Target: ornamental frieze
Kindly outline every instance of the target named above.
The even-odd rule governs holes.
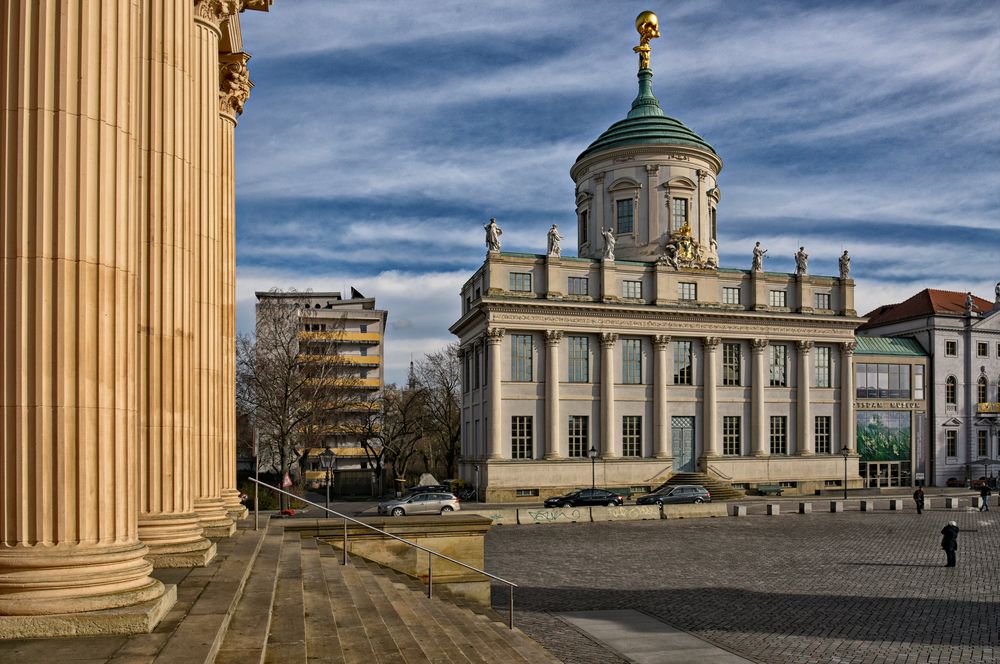
[[[243,111],[244,106],[249,97],[252,86],[246,65],[251,56],[245,53],[220,54],[219,75],[219,82],[220,86],[219,97],[220,111],[232,115],[240,115]]]

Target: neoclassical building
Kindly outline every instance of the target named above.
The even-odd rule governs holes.
[[[780,484],[793,491],[842,486],[846,462],[849,485],[860,485],[854,431],[852,354],[855,347],[854,329],[863,321],[856,315],[849,257],[844,253],[839,277],[811,275],[804,248],[796,256],[796,274],[764,271],[765,248],[747,248],[750,270],[719,267],[717,217],[722,161],[713,147],[681,122],[665,115],[652,91],[647,42],[658,35],[655,18],[644,14],[636,22],[641,34],[639,92],[627,116],[609,128],[581,153],[569,172],[576,185],[577,257],[561,257],[559,229],[551,228],[546,255],[501,252],[501,231],[493,219],[487,226],[487,260],[462,287],[462,316],[450,329],[459,338],[464,371],[462,478],[479,484],[488,500],[534,499],[591,483],[609,487],[652,487],[677,472],[700,471],[748,488],[761,484]]]
[[[238,18],[241,10],[267,10],[271,0],[102,0],[8,0],[1,9],[0,72],[4,94],[0,102],[0,205],[2,230],[0,284],[3,319],[0,354],[0,638],[151,630],[175,601],[175,589],[149,575],[154,567],[204,566],[216,555],[212,537],[228,537],[244,512],[235,483],[235,241],[234,129],[251,88]]]

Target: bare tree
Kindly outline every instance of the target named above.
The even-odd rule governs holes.
[[[423,436],[426,422],[423,407],[423,391],[419,389],[402,389],[391,384],[384,387],[382,393],[374,399],[378,406],[370,411],[366,428],[366,440],[364,446],[370,460],[377,464],[376,469],[379,473],[384,463],[391,465],[396,479],[404,479],[410,463],[418,451],[417,447]]]
[[[451,344],[440,351],[428,354],[416,365],[416,381],[423,394],[423,404],[426,424],[424,447],[425,463],[430,467],[439,465],[445,469],[446,477],[456,477],[458,458],[461,452],[461,365],[458,354],[458,344]]]

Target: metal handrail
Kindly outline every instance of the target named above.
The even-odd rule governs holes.
[[[432,562],[434,556],[441,558],[465,568],[507,585],[509,590],[508,615],[508,628],[513,630],[513,618],[514,614],[513,591],[517,584],[468,564],[422,546],[416,543],[383,530],[308,500],[279,488],[260,481],[254,478],[247,478],[256,484],[320,509],[344,519],[343,542],[343,556],[342,565],[347,565],[348,555],[347,543],[348,539],[348,532],[347,525],[348,521],[415,548],[428,553],[428,585],[427,594],[428,598],[432,598]],[[254,506],[255,518],[255,524],[259,513],[258,501],[255,500]]]
[[[711,472],[724,479],[731,480],[733,479],[733,477],[725,474],[712,465],[708,465],[707,470]]]

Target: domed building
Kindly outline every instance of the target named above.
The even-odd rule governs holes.
[[[463,315],[450,329],[459,338],[463,367],[462,478],[477,485],[487,500],[533,500],[590,484],[643,491],[683,472],[746,489],[774,485],[791,493],[843,486],[846,470],[848,485],[859,486],[851,364],[857,318],[848,255],[842,256],[840,277],[810,275],[805,250],[799,250],[796,274],[763,271],[766,250],[757,245],[749,256],[750,270],[719,266],[717,221],[723,160],[709,143],[680,121],[666,115],[653,92],[649,40],[659,36],[656,17],[646,12],[636,20],[640,34],[638,92],[626,117],[612,125],[581,153],[569,172],[576,186],[577,257],[562,256],[558,228],[550,228],[546,255],[502,252],[500,227],[492,219],[488,225],[486,261],[462,287]]]

